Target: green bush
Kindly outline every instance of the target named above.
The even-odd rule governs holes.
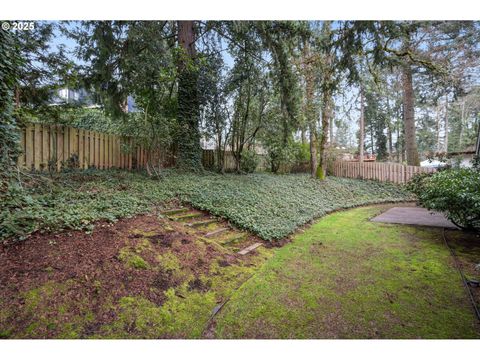
[[[472,230],[473,229],[480,231],[480,172],[474,169],[448,169],[429,176],[424,175],[415,177],[409,186],[410,190],[416,194],[421,205],[431,210],[439,211],[445,213],[448,219],[461,228]]]
[[[275,173],[284,172],[282,173],[288,172],[291,165],[295,163],[295,150],[292,145],[292,143],[290,140],[286,145],[279,141],[272,141],[266,144],[266,148],[268,153],[268,161],[270,168],[271,172]]]
[[[310,160],[310,144],[308,143],[295,142],[293,146],[294,147],[295,157],[295,161],[298,163],[302,163],[309,162]]]
[[[245,150],[247,151],[243,151],[241,161],[240,167],[243,172],[248,173],[254,173],[259,163],[259,158],[257,154],[252,150]]]
[[[420,173],[415,175],[411,178],[411,179],[407,184],[407,189],[418,196],[418,194],[422,191],[423,187],[423,183],[426,178],[430,177],[435,173]]]

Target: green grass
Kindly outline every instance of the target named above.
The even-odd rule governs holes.
[[[116,298],[95,278],[86,279],[83,273],[72,279],[40,283],[19,293],[22,306],[6,297],[0,297],[0,338],[199,338],[203,337],[232,338],[479,338],[479,329],[458,274],[442,241],[440,229],[373,223],[367,220],[392,205],[377,205],[330,214],[295,236],[292,242],[280,248],[259,247],[255,253],[225,267],[223,251],[201,272],[196,274],[190,266],[198,259],[206,257],[208,246],[199,240],[189,252],[157,248],[145,239],[125,236],[130,240],[119,251],[120,266],[134,269],[136,276],[157,269],[171,274],[171,281],[161,304],[149,300],[148,293],[133,291]],[[466,240],[462,233],[451,231],[447,234],[466,267],[479,262],[480,247]],[[209,321],[213,309],[227,298],[231,298],[213,320]],[[194,278],[205,288],[191,288],[191,282]],[[135,228],[130,234],[152,234]],[[465,273],[473,279],[478,273],[471,269]],[[100,314],[115,314],[106,322]],[[121,287],[121,279],[111,278]],[[152,287],[147,291],[158,291]]]
[[[333,210],[378,202],[401,201],[412,198],[410,194],[398,186],[370,181],[329,177],[323,182],[312,179],[305,175],[280,175],[262,174],[240,175],[222,175],[207,173],[203,175],[179,173],[168,171],[162,180],[151,179],[141,174],[122,171],[92,171],[58,174],[51,180],[29,180],[23,189],[13,188],[2,199],[2,208],[0,212],[0,240],[25,238],[34,231],[57,231],[63,229],[80,229],[91,231],[96,220],[114,221],[118,219],[152,211],[156,207],[162,207],[167,202],[176,198],[228,219],[237,226],[253,232],[267,240],[283,238],[302,225]]]
[[[294,238],[293,242],[282,248],[246,283],[238,290],[216,319],[216,336],[220,338],[476,338],[480,337],[478,326],[466,294],[448,251],[442,243],[440,229],[419,228],[400,225],[372,223],[367,220],[378,213],[382,207],[376,206],[331,214]]]

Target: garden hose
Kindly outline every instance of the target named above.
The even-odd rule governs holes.
[[[202,332],[203,335],[208,329],[215,316],[217,315],[226,303],[229,302],[232,297],[240,288],[240,287],[253,277],[256,273],[254,271],[250,276],[237,286],[228,297],[227,299],[218,305],[213,309],[210,317],[206,323]]]
[[[465,277],[457,258],[455,251],[449,244],[447,238],[445,228],[443,228],[443,239],[445,244],[449,250],[454,260],[455,265],[460,275],[465,288],[466,288],[468,294],[475,313],[478,321],[480,322],[480,312],[474,297],[471,289],[469,283]]]

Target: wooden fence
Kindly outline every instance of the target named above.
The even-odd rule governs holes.
[[[207,169],[213,169],[218,162],[217,157],[217,151],[210,149],[203,149],[202,160],[203,166]],[[224,158],[224,171],[236,171],[236,161],[234,156],[231,151],[225,151]],[[263,171],[267,169],[268,163],[266,155],[261,154],[257,154],[258,158],[258,164],[256,170],[259,171]]]
[[[66,167],[76,167],[84,169],[93,167],[100,169],[118,168],[125,169],[144,169],[148,161],[156,165],[160,164],[165,167],[169,167],[175,165],[175,149],[168,150],[160,149],[148,152],[141,146],[134,146],[131,138],[84,130],[66,126],[54,125],[31,124],[21,130],[21,145],[22,153],[18,159],[19,167],[30,170],[45,171],[58,171]],[[203,150],[202,157],[203,166],[207,169],[213,169],[217,162],[215,150]],[[225,171],[232,171],[236,169],[234,155],[228,150],[225,154]],[[260,163],[256,170],[264,170],[266,166],[265,156],[260,156]]]
[[[32,124],[21,130],[21,147],[23,151],[18,160],[19,167],[31,170],[59,170],[64,167],[72,166],[84,169],[92,167],[100,169],[116,168],[127,169],[141,169],[145,167],[148,159],[167,167],[175,164],[175,151],[165,151],[160,149],[154,152],[148,152],[141,146],[134,146],[131,138],[73,128],[68,126]],[[331,169],[334,176],[343,177],[369,179],[399,183],[407,183],[415,174],[434,172],[436,169],[391,163],[353,162],[338,161],[333,163]],[[202,161],[205,168],[213,168],[217,162],[215,150],[203,150]],[[230,171],[235,170],[235,160],[231,152],[227,151],[225,155],[225,170]],[[268,167],[265,155],[260,155],[260,162],[256,170],[264,170]]]
[[[18,165],[22,168],[41,170],[59,170],[69,164],[85,169],[91,167],[102,169],[115,168],[131,169],[136,168],[141,168],[145,165],[147,157],[146,151],[140,146],[132,148],[132,139],[122,137],[114,135],[56,125],[47,125],[35,124],[26,126],[21,132],[21,147],[23,151],[18,160]]]
[[[422,173],[431,173],[437,171],[433,168],[431,168],[416,166],[410,166],[393,163],[369,162],[353,162],[337,161],[333,163],[332,171],[334,176],[342,177],[366,179],[371,179],[381,181],[389,181],[395,183],[407,183],[415,174]]]

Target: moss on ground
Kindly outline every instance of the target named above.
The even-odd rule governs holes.
[[[251,276],[266,259],[273,255],[272,249],[261,249],[247,259],[231,264],[224,260],[216,260],[211,265],[208,274],[202,274],[197,278],[181,266],[178,256],[171,251],[157,256],[159,270],[164,271],[171,274],[173,280],[178,279],[183,281],[176,287],[172,287],[164,292],[166,299],[164,303],[158,305],[141,296],[133,296],[124,297],[117,303],[112,305],[112,309],[116,314],[116,320],[109,324],[102,325],[99,333],[93,336],[99,338],[198,338],[202,337],[215,306],[229,298],[238,287]]]
[[[178,258],[171,252],[165,252],[167,253],[157,255],[156,259],[161,268],[166,271],[170,271],[174,272],[176,271],[180,271],[181,267],[181,264]]]
[[[264,262],[268,260],[275,253],[270,249],[266,249],[261,247],[256,249],[256,255],[250,257],[247,263],[230,264],[222,260],[219,260],[211,264],[208,274],[204,274],[200,278],[203,283],[211,284],[211,288],[216,290],[215,291],[220,302],[227,299],[232,295],[233,291],[237,288],[252,276]]]
[[[442,243],[440,230],[397,225],[374,223],[367,221],[385,207],[377,206],[351,210],[330,215],[295,237],[294,241],[281,249],[246,283],[235,294],[216,319],[216,336],[222,338],[442,338],[478,338],[480,333],[466,294],[448,251]]]
[[[155,231],[145,231],[141,229],[135,229],[131,231],[132,236],[133,235],[141,236],[145,238],[147,238],[155,235],[158,233]]]
[[[90,309],[91,303],[86,297],[71,297],[71,293],[77,285],[75,280],[68,280],[62,283],[52,282],[47,282],[41,286],[25,292],[22,295],[24,303],[24,307],[22,313],[11,312],[11,316],[20,316],[26,324],[24,330],[19,333],[10,333],[11,337],[18,338],[67,338],[72,339],[79,338],[87,326],[95,320],[92,310]]]
[[[0,339],[7,339],[11,337],[12,336],[13,328],[10,322],[9,323],[9,318],[13,316],[13,312],[11,308],[5,303],[0,299]]]
[[[195,338],[201,336],[203,328],[209,317],[211,310],[215,305],[215,298],[214,293],[208,292],[204,294],[197,292],[192,292],[184,291],[180,298],[174,289],[169,289],[166,293],[167,300],[162,306],[158,306],[146,299],[141,297],[123,297],[118,304],[118,308],[117,319],[111,324],[103,326],[101,330],[102,337],[113,338]]]
[[[119,255],[119,259],[123,262],[124,262],[127,267],[136,269],[140,270],[142,269],[146,269],[150,268],[150,264],[138,254],[129,246],[127,246],[121,249],[120,250]]]

